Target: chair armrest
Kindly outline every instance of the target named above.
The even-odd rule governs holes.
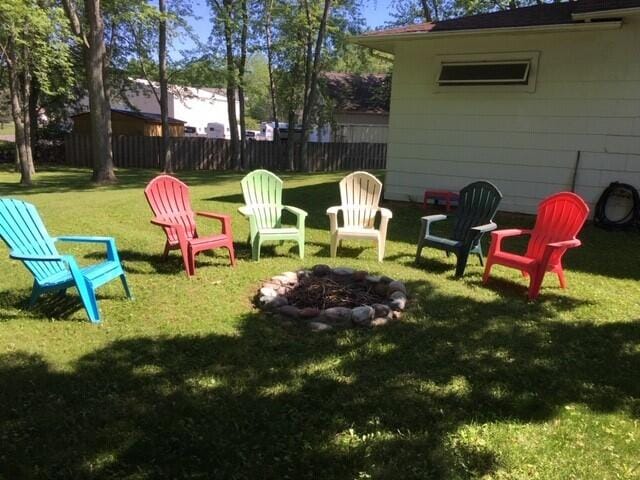
[[[120,261],[116,246],[115,239],[111,237],[83,236],[60,236],[62,237],[57,237],[53,240],[67,242],[90,243],[103,243],[106,245],[107,255],[107,259],[110,261],[116,261],[119,263]]]
[[[573,248],[581,246],[581,241],[577,239],[571,239],[571,240],[549,243],[545,246],[547,247],[556,248]]]
[[[500,239],[508,237],[524,235],[530,234],[532,230],[526,229],[504,229],[491,232],[492,238],[500,238]]]
[[[21,261],[57,261],[61,262],[66,261],[68,256],[64,255],[50,255],[28,254],[23,254],[13,251],[9,253],[10,258]]]
[[[430,230],[431,224],[437,222],[447,220],[449,216],[442,214],[436,214],[434,215],[430,215],[422,217],[421,218],[422,225],[420,234],[420,238],[423,239],[430,235]]]
[[[297,216],[301,216],[305,217],[309,214],[307,212],[299,208],[291,206],[287,206],[285,205],[281,207]]]
[[[231,233],[231,217],[228,215],[209,212],[196,212],[195,211],[196,215],[221,221],[222,227],[222,234],[226,235]]]
[[[207,212],[197,211],[195,214],[203,217],[221,220],[231,219],[230,215],[224,214],[220,214],[211,212]]]
[[[242,214],[244,216],[249,217],[255,215],[255,214],[252,207],[248,206],[243,206],[238,208],[238,212]]]
[[[294,214],[297,218],[296,227],[297,225],[298,230],[304,230],[306,216],[309,214],[305,211],[296,207],[288,206],[284,205],[282,208]]]
[[[448,216],[443,214],[433,214],[435,215],[430,215],[421,217],[422,222],[432,223],[445,220],[449,217]]]
[[[113,241],[113,237],[84,236],[77,236],[73,235],[71,236],[65,236],[55,237],[54,241],[70,242],[85,243],[109,243]]]
[[[150,223],[163,227],[181,229],[185,230],[184,229],[183,225],[164,219],[162,218],[156,217],[152,219],[151,218]]]
[[[336,215],[341,211],[343,207],[341,206],[332,206],[327,209],[326,212],[327,215]]]
[[[393,216],[392,211],[386,208],[380,207],[379,206],[379,211],[381,215],[382,218],[391,219]]]
[[[502,230],[491,231],[491,252],[501,251],[502,242],[504,238],[517,236],[530,234],[532,230],[526,229],[502,229]]]
[[[489,232],[494,230],[497,228],[497,224],[493,222],[484,225],[473,227],[472,226],[472,230],[479,231],[477,232],[484,233]]]

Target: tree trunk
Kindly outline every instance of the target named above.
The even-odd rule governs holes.
[[[237,83],[236,68],[233,49],[232,13],[233,5],[233,0],[223,0],[224,9],[223,13],[224,17],[224,32],[226,52],[226,64],[227,74],[226,91],[228,107],[228,115],[231,140],[230,151],[232,168],[237,169],[241,167],[240,162],[240,145],[238,131],[238,123],[236,107],[236,97]]]
[[[295,147],[296,143],[294,135],[296,116],[294,111],[290,108],[288,116],[288,129],[287,142],[287,152],[289,167],[291,171],[296,171],[295,158]]]
[[[247,51],[248,22],[247,5],[247,0],[242,0],[241,5],[241,14],[242,20],[240,46],[241,50],[238,65],[238,94],[239,106],[240,128],[240,164],[242,170],[248,167],[248,161],[246,153],[246,130],[245,107],[245,102],[244,85]]]
[[[301,137],[302,144],[301,159],[306,168],[309,164],[307,156],[307,145],[312,116],[312,111],[315,107],[317,92],[317,82],[320,66],[320,59],[324,41],[328,17],[331,7],[331,0],[324,0],[324,4],[323,13],[318,30],[316,39],[315,48],[313,55],[313,62],[310,74],[308,92],[304,102]]]
[[[33,77],[31,80],[29,99],[29,106],[28,110],[29,118],[29,133],[31,153],[34,166],[36,162],[36,156],[38,140],[38,104],[40,93],[40,86],[37,78]]]
[[[273,138],[273,142],[280,142],[279,124],[278,117],[276,97],[276,88],[273,73],[273,62],[272,41],[271,16],[272,0],[268,0],[268,4],[266,7],[266,21],[265,25],[266,35],[267,57],[268,70],[270,95],[271,99],[272,115],[274,123]]]
[[[161,147],[164,169],[165,173],[173,173],[170,145],[170,130],[168,118],[168,89],[167,66],[167,32],[166,11],[166,5],[165,0],[159,0],[159,10],[162,16],[159,25],[159,70],[160,92],[160,104],[162,128],[162,143]]]
[[[30,152],[30,140],[28,136],[28,130],[25,125],[25,114],[28,109],[26,100],[23,95],[25,91],[23,82],[20,79],[20,74],[17,70],[17,58],[14,51],[10,56],[8,66],[9,86],[11,101],[11,110],[14,123],[17,160],[19,164],[21,176],[19,185],[28,186],[32,184],[32,178],[34,171],[32,159]]]
[[[114,171],[111,138],[111,109],[104,78],[105,69],[106,49],[104,39],[104,26],[100,8],[100,0],[85,0],[85,13],[89,27],[88,38],[88,48],[85,48],[85,59],[88,81],[91,131],[92,142],[93,171],[92,180],[97,183],[109,183],[117,181]]]

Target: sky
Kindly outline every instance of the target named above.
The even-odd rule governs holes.
[[[390,6],[392,0],[361,0],[362,4],[362,12],[368,27],[373,29],[382,26],[386,21],[390,20],[389,14]],[[203,43],[207,41],[211,29],[210,16],[210,11],[205,0],[196,0],[192,3],[194,13],[199,19],[192,19],[190,23],[195,33]],[[186,41],[179,45],[175,45],[175,50],[194,49],[194,44],[190,41]],[[177,56],[181,56],[178,52]]]

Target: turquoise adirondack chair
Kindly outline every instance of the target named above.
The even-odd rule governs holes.
[[[119,276],[128,297],[132,298],[116,247],[115,240],[109,237],[72,236],[50,237],[35,207],[27,202],[13,199],[0,199],[0,236],[10,249],[10,258],[21,261],[34,277],[34,282],[29,307],[33,306],[41,294],[54,291],[64,292],[69,287],[76,287],[88,316],[92,323],[100,323],[100,314],[94,290]],[[107,260],[81,269],[73,256],[59,254],[55,246],[55,241],[105,244]]]
[[[242,179],[241,184],[244,200],[246,205],[239,208],[239,212],[250,220],[250,242],[252,249],[252,258],[256,261],[260,259],[260,246],[266,241],[278,241],[289,240],[298,242],[300,259],[304,258],[305,219],[308,213],[293,206],[282,205],[282,193],[283,183],[281,179],[267,170],[259,169],[251,172]],[[282,227],[282,211],[287,211],[295,215],[297,219],[296,227]]]

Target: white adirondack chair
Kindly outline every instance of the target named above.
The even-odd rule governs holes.
[[[350,174],[341,180],[340,185],[341,206],[330,207],[327,211],[330,221],[331,247],[331,256],[336,257],[338,244],[347,239],[373,240],[377,243],[378,251],[378,260],[382,262],[384,255],[388,222],[392,215],[392,211],[378,206],[382,190],[382,183],[374,176],[366,172],[359,171]],[[379,229],[375,229],[375,221],[378,211],[381,215]],[[338,212],[342,212],[343,226],[338,226]]]

